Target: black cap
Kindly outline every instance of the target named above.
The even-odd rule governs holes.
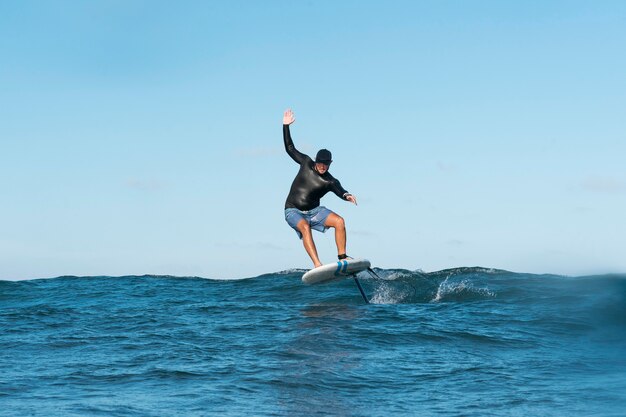
[[[316,156],[315,162],[318,163],[322,163],[328,165],[332,162],[332,155],[330,151],[326,149],[322,149],[320,150],[319,150]]]

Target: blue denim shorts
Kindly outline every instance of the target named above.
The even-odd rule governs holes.
[[[297,228],[297,224],[303,219],[307,221],[311,228],[324,233],[328,228],[324,224],[329,214],[333,213],[332,211],[323,206],[320,206],[308,211],[302,211],[295,208],[285,208],[285,220],[296,232],[301,240],[303,236]]]

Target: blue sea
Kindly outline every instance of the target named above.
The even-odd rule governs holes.
[[[239,280],[226,280],[171,276],[69,277],[24,281],[0,281],[0,416],[487,416],[626,416],[626,275],[575,277],[525,274],[482,268],[458,268],[436,272],[375,269],[381,280],[361,272],[359,278],[372,303],[366,305],[352,279],[310,287],[301,283],[302,270],[291,270]]]

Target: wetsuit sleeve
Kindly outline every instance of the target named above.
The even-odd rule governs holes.
[[[289,155],[296,163],[300,164],[306,159],[306,155],[298,151],[293,143],[290,133],[289,125],[283,125],[283,133],[284,143],[286,151]]]
[[[331,191],[337,195],[339,197],[344,200],[346,200],[345,196],[350,194],[348,191],[343,188],[341,184],[337,179],[333,178],[333,180],[331,184]]]

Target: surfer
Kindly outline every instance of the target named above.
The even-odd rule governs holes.
[[[328,171],[332,161],[332,153],[326,149],[322,149],[318,152],[314,162],[309,156],[298,151],[295,147],[292,140],[289,127],[295,120],[294,114],[290,108],[284,112],[283,123],[283,137],[286,151],[293,160],[301,166],[293,182],[285,204],[285,220],[297,233],[316,268],[322,265],[319,259],[312,235],[311,229],[324,232],[329,228],[335,228],[335,238],[339,260],[349,258],[346,254],[346,232],[345,223],[343,218],[320,204],[320,199],[330,190],[343,200],[357,204],[356,198],[342,187],[339,181],[332,176]]]

